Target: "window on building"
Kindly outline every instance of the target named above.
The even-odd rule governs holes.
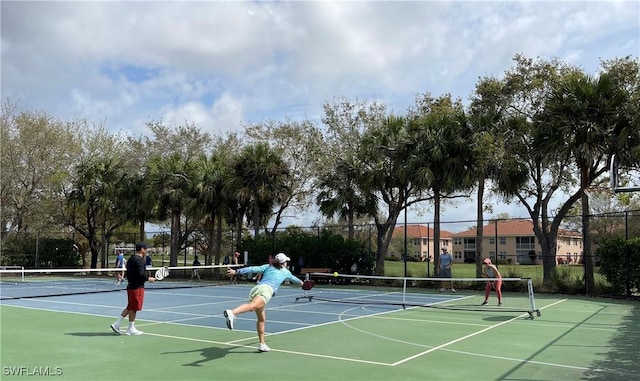
[[[502,245],[506,245],[506,237],[499,237],[499,243]]]
[[[505,251],[500,251],[499,254],[499,259],[501,259],[506,260],[507,258],[507,252]]]
[[[464,244],[463,242],[464,247],[464,251],[474,251],[476,248],[476,242],[475,238],[464,238]]]
[[[516,250],[534,250],[535,248],[535,237],[531,236],[524,236],[522,237],[516,237]]]
[[[489,244],[495,244],[495,237],[490,237],[489,240]]]

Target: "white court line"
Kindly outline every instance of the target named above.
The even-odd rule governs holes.
[[[481,353],[468,352],[456,350],[448,349],[442,349],[444,351],[472,356],[488,358],[498,360],[510,361],[514,362],[540,365],[549,366],[579,370],[604,371],[603,369],[575,366],[563,364],[554,363],[531,360],[526,360],[515,358],[483,354]]]
[[[396,366],[409,360],[431,352],[438,349],[449,352],[515,362],[550,366],[580,370],[589,370],[601,372],[607,372],[603,369],[589,368],[568,365],[513,358],[447,349],[443,348],[447,346],[517,319],[526,315],[524,314],[519,317],[494,325],[470,335],[458,339],[430,349],[419,354],[394,363],[388,363],[326,355],[295,351],[281,350],[272,348],[271,351],[276,352],[293,354],[302,356],[322,358],[351,362],[362,363],[385,366]],[[255,337],[226,342],[159,334],[146,332],[145,335],[169,338],[181,340],[231,346],[253,348],[247,345],[237,344],[235,343],[248,340],[255,340]],[[70,311],[63,311],[21,306],[6,305],[4,306],[11,307],[81,315],[100,317],[114,317],[104,315]],[[313,326],[320,326],[344,322],[352,320],[374,316],[374,317],[398,311],[394,310],[371,315],[360,316],[338,321],[324,323]],[[416,346],[429,347],[422,344],[408,342],[392,339],[391,340]],[[307,328],[298,328],[268,335],[269,336],[301,330]],[[199,328],[216,329],[222,329],[214,327],[207,327],[185,324],[178,324],[182,326],[191,326]],[[560,303],[566,301],[566,298],[541,308],[544,309]],[[171,322],[161,321],[153,322],[161,325],[163,323],[172,324]],[[390,339],[380,336],[385,339]]]
[[[11,307],[18,308],[41,311],[80,315],[114,319],[120,314],[114,315],[96,314],[77,311],[65,311],[61,310],[37,307],[24,306],[0,304],[6,307]],[[143,318],[141,318],[136,320],[136,326],[141,327],[153,324],[175,324],[170,321],[161,321]],[[208,326],[189,324],[179,323],[175,325],[206,329],[223,330],[229,330],[225,327]],[[193,318],[176,320],[174,321],[200,319],[203,317],[195,317]],[[222,315],[209,315],[205,317],[222,317]],[[246,332],[256,333],[252,330],[250,331],[241,331]]]
[[[456,343],[478,335],[498,327],[519,319],[528,315],[528,313],[519,316],[496,324],[476,332],[445,343],[404,359],[393,363],[393,367],[394,366],[401,364],[416,358],[446,347]],[[542,309],[550,307],[565,301],[568,299],[563,299],[553,303],[541,308]]]
[[[381,338],[415,346],[427,347],[431,349],[418,354],[393,363],[387,363],[365,360],[356,359],[303,352],[274,349],[270,351],[294,354],[303,356],[323,358],[350,362],[365,363],[384,366],[396,366],[410,360],[439,349],[449,352],[522,363],[528,363],[580,370],[607,371],[600,369],[579,367],[575,366],[522,359],[510,358],[498,356],[453,350],[444,348],[455,343],[487,331],[494,328],[521,318],[528,315],[524,314],[520,316],[488,327],[480,331],[449,342],[436,347],[431,347],[421,344],[402,341],[372,334]],[[227,342],[222,342],[184,337],[167,335],[145,332],[145,335],[155,336],[190,341],[251,348],[250,346],[235,343],[250,340],[255,340],[255,337],[246,338]],[[366,315],[358,316],[343,320],[329,322],[297,328],[267,335],[272,336],[320,326],[346,322],[352,320],[360,319],[369,317],[388,318],[379,316],[400,311],[398,310],[390,310],[371,315]],[[113,316],[72,311],[64,311],[23,306],[5,305],[11,307],[81,315],[99,317],[113,318]],[[210,329],[223,329],[221,328],[186,324],[182,323],[178,325]],[[156,324],[173,324],[172,322],[141,319]],[[544,309],[568,300],[564,299],[541,308]],[[151,325],[150,323],[140,323],[139,327]],[[240,331],[243,332],[253,333],[253,331]],[[358,330],[357,328],[346,325],[352,328]],[[192,320],[190,319],[180,319],[183,320]],[[363,331],[368,334],[372,333]]]
[[[352,362],[386,366],[391,366],[391,364],[387,363],[364,360],[334,356],[295,351],[283,350],[271,348],[270,352],[276,352],[292,354],[313,357],[337,360]],[[239,347],[256,348],[246,345],[236,344],[232,342],[220,342],[201,339],[190,338],[178,336],[150,333],[145,332],[145,335],[147,335],[168,338],[179,340],[193,341],[198,342],[222,345]],[[254,336],[252,340],[256,339]]]

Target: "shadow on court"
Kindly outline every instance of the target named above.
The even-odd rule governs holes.
[[[625,381],[633,379],[640,373],[640,306],[635,305],[631,308],[629,314],[623,317],[618,326],[618,333],[611,339],[609,343],[601,343],[607,346],[608,351],[605,359],[601,360],[595,361],[593,365],[595,369],[606,369],[610,372],[603,372],[596,370],[591,370],[587,372],[589,380],[606,381]]]
[[[68,335],[80,337],[95,337],[108,336],[117,337],[119,336],[113,333],[115,332],[72,332],[70,333],[65,333],[65,335]]]
[[[519,317],[517,316],[490,316],[482,319],[482,320],[492,322],[501,322],[510,320]]]
[[[194,366],[196,367],[201,366],[207,362],[217,360],[226,356],[229,354],[236,354],[259,353],[257,350],[252,350],[248,348],[244,347],[230,347],[226,348],[214,347],[209,347],[205,348],[183,351],[166,352],[160,353],[163,355],[176,354],[180,354],[199,353],[202,357],[201,359],[188,363],[181,365],[184,366]]]

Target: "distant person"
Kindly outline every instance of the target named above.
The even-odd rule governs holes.
[[[499,271],[496,266],[492,264],[491,260],[488,258],[483,259],[483,276],[486,278],[497,278],[497,280],[491,280],[486,282],[485,289],[485,301],[480,305],[487,305],[491,290],[494,289],[496,292],[498,300],[498,306],[502,306],[502,292],[501,294],[502,277]]]
[[[251,311],[255,312],[257,319],[256,325],[259,341],[258,351],[263,352],[270,351],[270,348],[266,345],[264,336],[266,323],[266,318],[265,307],[271,299],[276,293],[279,287],[285,280],[289,280],[301,286],[304,282],[292,274],[286,267],[287,263],[291,259],[283,253],[278,253],[271,263],[260,266],[255,266],[239,269],[227,268],[227,276],[232,277],[241,274],[258,273],[263,275],[261,281],[255,286],[251,290],[249,294],[250,299],[249,303],[242,304],[233,309],[228,309],[224,311],[227,327],[233,331],[235,320],[237,315]]]
[[[440,263],[440,277],[445,278],[452,279],[452,273],[451,269],[453,262],[453,258],[449,252],[447,247],[443,246],[441,249],[442,252],[439,257]],[[440,292],[445,292],[445,281],[442,281],[441,285]],[[455,293],[454,285],[452,280],[450,281],[451,287],[451,291]]]
[[[197,267],[192,269],[192,274],[191,279],[193,279],[196,277],[199,279],[197,280],[201,280]],[[192,266],[196,267],[201,265],[198,259],[198,257],[196,254],[194,257],[194,262],[193,260]]]
[[[145,257],[145,267],[148,268],[153,267],[153,263],[152,259],[148,253],[147,253]]]
[[[110,326],[114,333],[120,335],[120,326],[123,319],[128,316],[129,324],[126,335],[140,335],[144,333],[135,328],[135,322],[137,311],[142,310],[144,298],[144,284],[146,281],[155,282],[155,277],[148,277],[146,273],[144,257],[148,246],[143,242],[138,242],[135,247],[136,252],[127,260],[126,269],[128,282],[127,291],[127,297],[128,301],[127,305],[116,321]]]
[[[235,251],[231,260],[231,264],[234,265],[239,265],[239,261],[240,253],[237,251]],[[233,284],[237,283],[238,279],[238,277],[239,276],[235,275],[231,277],[230,282]],[[234,268],[237,269],[237,267]]]
[[[115,261],[115,267],[122,270],[117,273],[117,285],[121,284],[125,276],[126,268],[126,262],[124,256],[124,254],[120,251],[117,256],[116,260]]]

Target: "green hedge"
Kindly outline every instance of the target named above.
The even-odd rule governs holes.
[[[599,271],[607,280],[610,283],[612,292],[617,295],[623,295],[629,297],[640,291],[640,238],[626,239],[620,238],[604,239],[602,245],[595,251],[599,259]]]

